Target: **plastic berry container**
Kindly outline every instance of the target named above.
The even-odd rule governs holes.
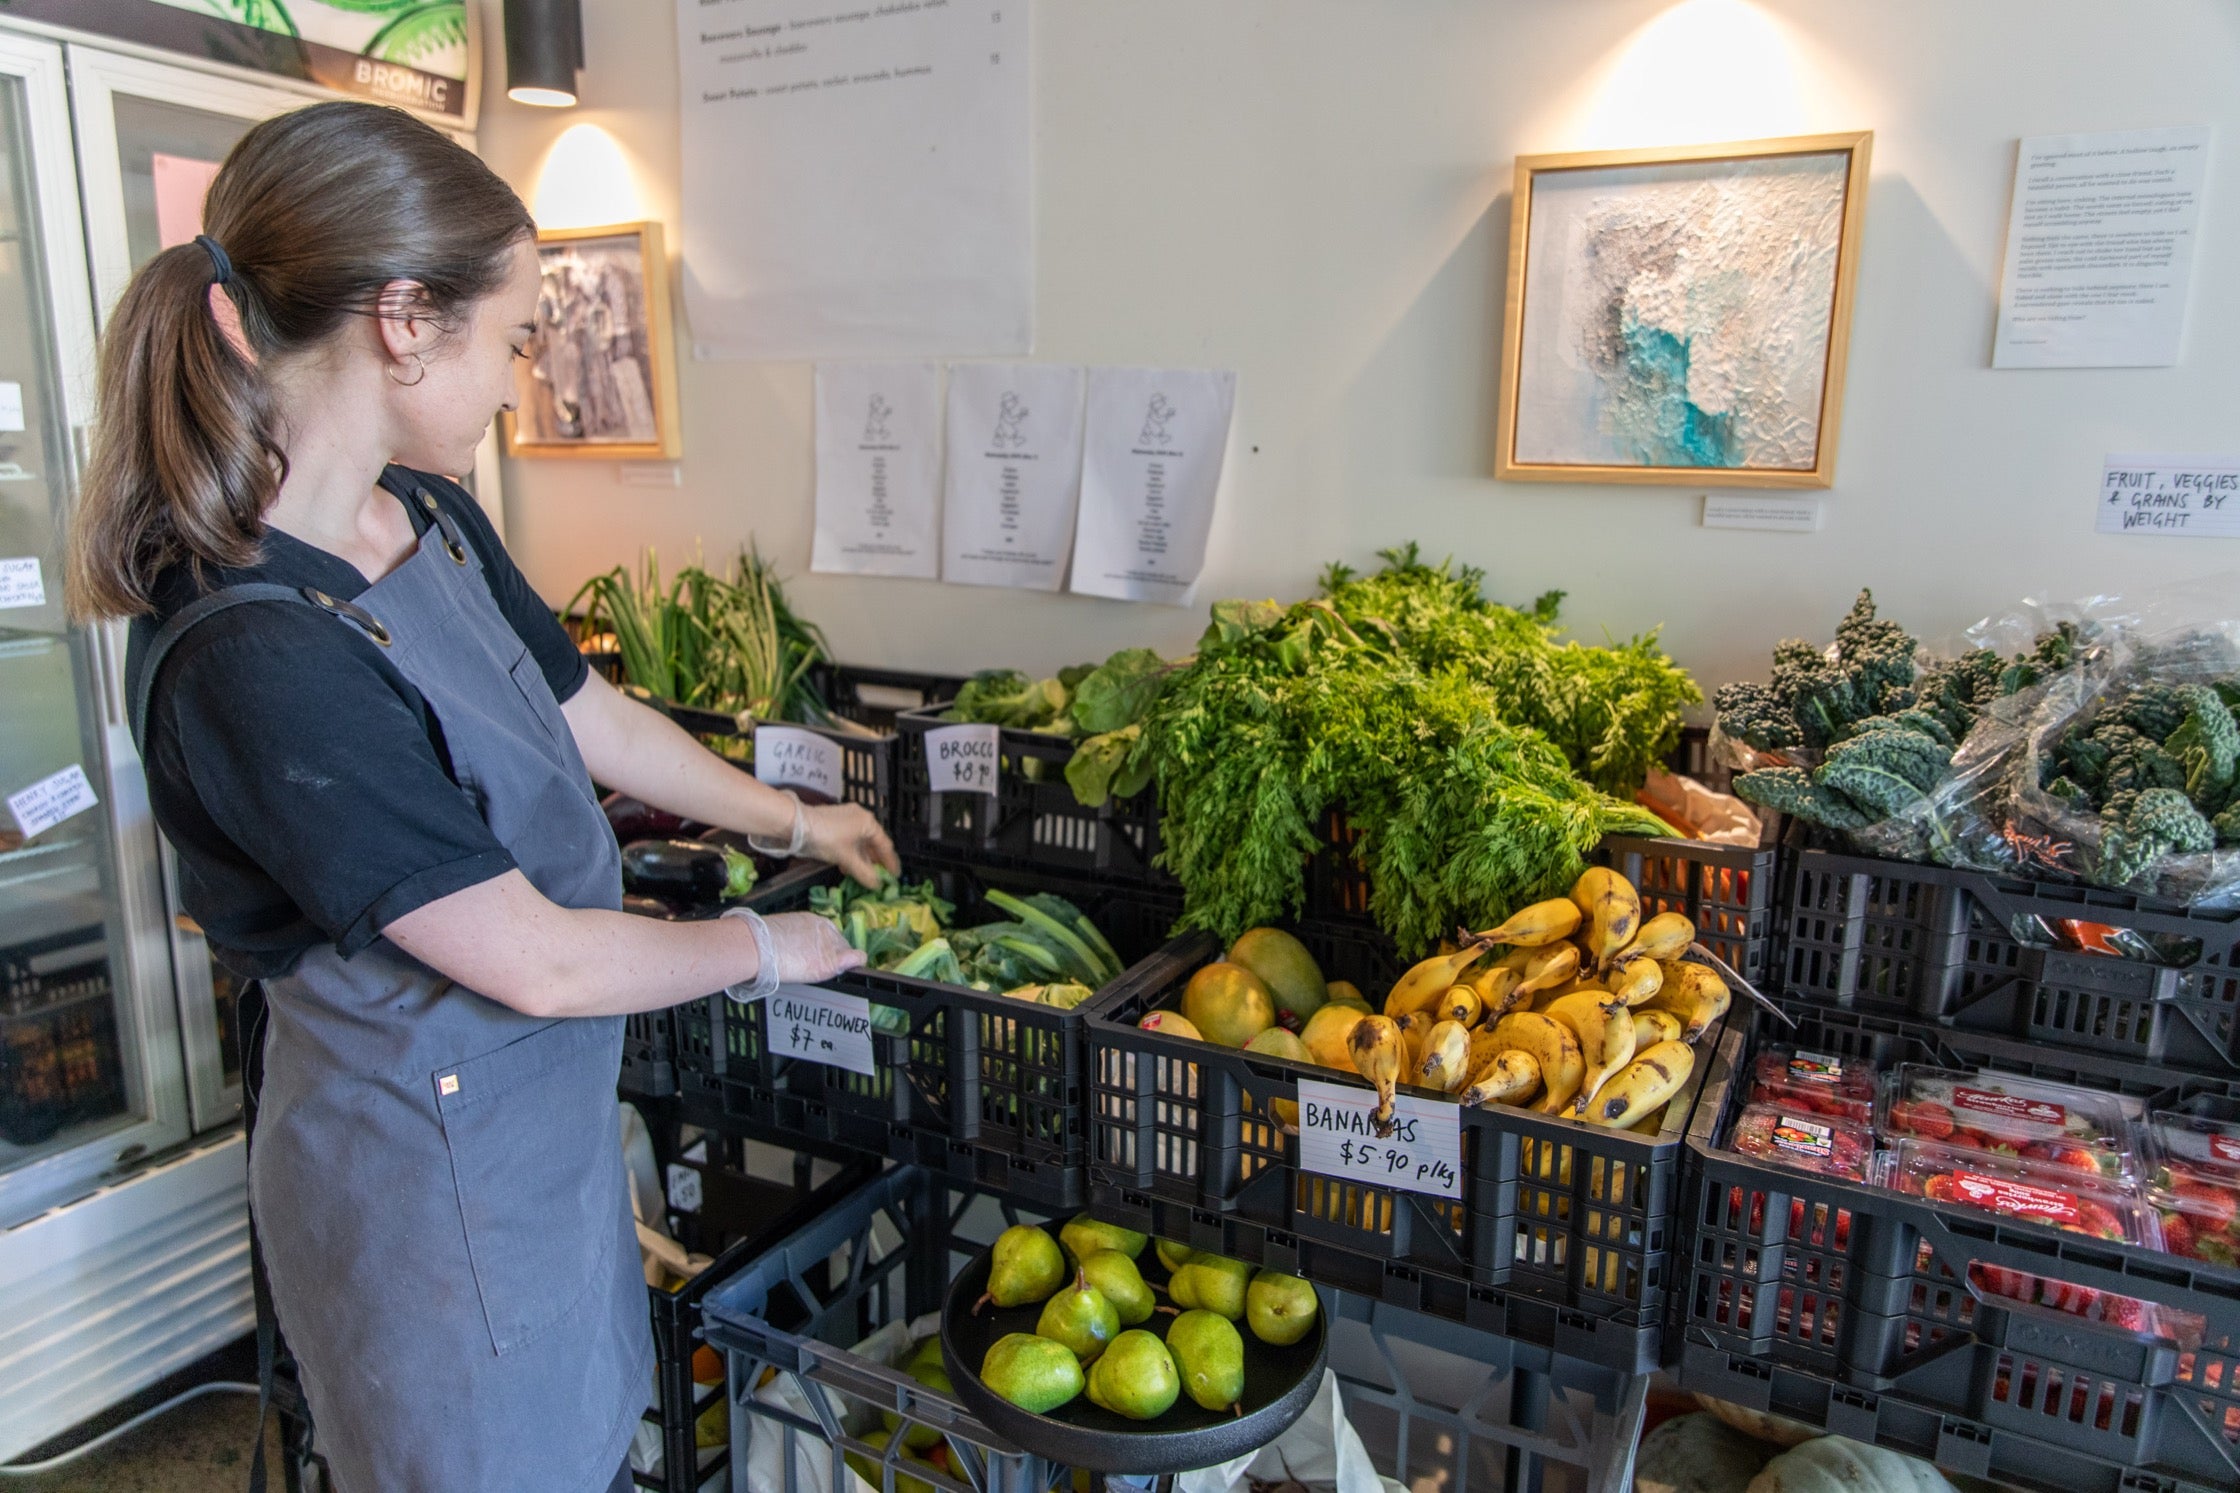
[[[2042,1168],[2056,1168],[2108,1180],[2142,1181],[2144,1172],[2121,1106],[2106,1094],[1994,1072],[1967,1072],[1905,1064],[1895,1072],[1883,1096],[1876,1122],[1885,1140],[1913,1139]]]
[[[1797,1170],[1857,1182],[1867,1182],[1873,1167],[1875,1149],[1871,1131],[1865,1126],[1828,1113],[1798,1109],[1790,1104],[1751,1102],[1739,1113],[1731,1130],[1728,1145],[1737,1154]]]
[[[1884,1186],[1939,1204],[2099,1239],[2156,1249],[2165,1247],[2158,1216],[2133,1186],[2038,1162],[2006,1159],[1975,1150],[1916,1140],[1901,1141],[1884,1165]],[[1967,1266],[1969,1283],[1983,1296],[2049,1308],[2137,1333],[2160,1333],[2165,1323],[2156,1303],[1973,1260]]]
[[[1784,1105],[1794,1111],[1844,1119],[1866,1126],[1872,1123],[1881,1072],[1869,1061],[1775,1045],[1760,1052],[1753,1066],[1748,1102]]]
[[[2166,1251],[2230,1268],[2240,1265],[2240,1124],[2161,1111],[2150,1118],[2147,1139],[2153,1169],[2149,1200],[2158,1217]]]

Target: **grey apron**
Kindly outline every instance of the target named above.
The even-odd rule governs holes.
[[[297,1358],[319,1439],[342,1493],[478,1493],[607,1489],[647,1402],[653,1367],[648,1312],[618,1143],[616,1098],[621,1018],[535,1019],[457,985],[383,939],[345,960],[330,943],[310,950],[291,974],[265,982],[269,1011],[261,1101],[250,1156],[250,1198],[282,1330]],[[183,609],[148,650],[136,718],[169,644],[208,611],[254,599],[309,602],[372,637],[440,720],[458,784],[538,891],[563,907],[620,907],[619,855],[572,736],[536,661],[494,603],[475,554],[424,490],[392,486],[427,525],[412,556],[350,603],[270,585],[232,587]]]

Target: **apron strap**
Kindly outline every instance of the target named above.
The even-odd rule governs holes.
[[[312,587],[298,588],[265,581],[230,586],[201,597],[173,615],[149,640],[131,695],[129,722],[136,747],[145,759],[147,714],[162,663],[184,635],[203,620],[243,604],[272,601],[311,605],[351,624],[383,648],[391,645],[388,630],[367,610]]]

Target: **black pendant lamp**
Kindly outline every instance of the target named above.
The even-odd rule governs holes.
[[[519,103],[548,107],[569,107],[577,103],[577,72],[585,64],[580,0],[504,0],[504,27],[509,98]]]

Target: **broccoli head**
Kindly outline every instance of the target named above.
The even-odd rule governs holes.
[[[2113,715],[2156,743],[2162,743],[2185,719],[2190,707],[2181,694],[2179,686],[2158,682],[2150,682],[2138,685],[2113,705]]]
[[[2168,787],[2113,794],[2103,811],[2099,880],[2111,886],[2128,886],[2152,872],[2157,862],[2168,855],[2211,850],[2216,843],[2216,832],[2182,792]]]
[[[1802,736],[1787,705],[1767,686],[1750,681],[1719,686],[1713,697],[1718,723],[1725,734],[1761,750],[1780,750],[1802,744]]]
[[[2185,771],[2185,791],[2198,810],[2211,816],[2221,811],[2230,795],[2240,761],[2240,724],[2213,689],[2198,685],[2184,685],[2177,691],[2188,707],[2187,716],[2165,740],[2161,749],[2179,762]]]
[[[1841,794],[1817,785],[1812,775],[1794,766],[1759,770],[1737,775],[1732,782],[1735,793],[1749,803],[1771,811],[1784,813],[1813,824],[1839,831],[1862,830],[1881,817],[1863,810]]]

